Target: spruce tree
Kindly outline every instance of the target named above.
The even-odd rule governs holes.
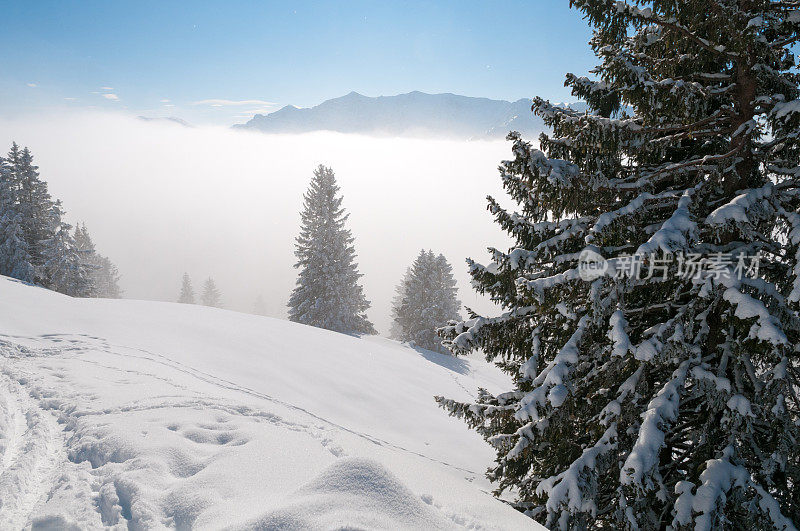
[[[123,291],[119,285],[120,275],[118,268],[109,258],[98,254],[96,261],[97,268],[92,276],[93,291],[95,297],[104,298],[121,298]]]
[[[35,269],[35,282],[41,285],[47,285],[51,282],[47,275],[45,263],[48,259],[45,255],[47,242],[53,239],[60,226],[60,206],[57,221],[53,220],[55,204],[48,191],[47,183],[42,180],[38,171],[38,167],[33,164],[33,156],[27,147],[20,150],[17,144],[13,143],[7,158],[13,177],[17,184],[17,204],[18,212],[21,216],[24,238],[27,243],[33,265]]]
[[[370,304],[366,299],[359,281],[360,277],[355,260],[354,239],[345,225],[348,215],[342,207],[343,198],[338,195],[339,189],[333,172],[330,168],[320,165],[315,171],[309,188],[304,197],[304,206],[301,216],[302,223],[301,232],[296,241],[295,254],[298,260],[295,266],[301,270],[289,301],[289,318],[293,321],[340,332],[371,334],[376,332],[365,313]]]
[[[209,277],[205,282],[203,286],[203,291],[201,297],[201,303],[206,306],[219,308],[222,307],[221,294],[213,278]]]
[[[111,260],[97,252],[93,241],[84,223],[77,223],[73,237],[76,248],[89,277],[91,286],[91,296],[101,298],[121,298],[121,290],[119,286],[119,273],[117,268]]]
[[[50,220],[52,236],[43,242],[41,254],[43,262],[42,270],[45,281],[44,286],[52,290],[74,297],[88,297],[92,295],[92,287],[89,270],[76,246],[74,238],[70,232],[71,226],[63,221],[63,213],[59,200],[51,207]]]
[[[410,268],[402,287],[398,288],[399,299],[394,312],[400,340],[411,343],[426,349],[442,352],[441,340],[436,334],[436,330],[452,321],[460,320],[459,311],[461,304],[457,297],[456,282],[452,275],[452,268],[443,255],[436,255],[431,251],[422,250]]]
[[[411,276],[411,267],[409,266],[406,270],[401,280],[395,288],[395,295],[392,300],[391,305],[391,322],[389,334],[390,338],[395,340],[402,341],[402,328],[399,322],[399,309],[405,296],[406,286]]]
[[[488,473],[498,492],[512,492],[520,509],[553,529],[793,529],[800,520],[800,195],[800,105],[795,57],[789,47],[800,38],[800,3],[794,0],[679,0],[630,3],[606,0],[571,0],[595,28],[591,45],[600,61],[593,80],[568,74],[567,85],[593,109],[586,115],[536,99],[533,108],[552,129],[536,149],[512,132],[513,158],[500,166],[504,188],[520,208],[512,213],[489,197],[489,211],[516,242],[508,252],[494,249],[488,266],[469,261],[474,286],[505,308],[501,315],[489,318],[471,313],[471,319],[440,331],[456,353],[480,349],[514,378],[514,389],[495,396],[483,390],[474,405],[436,397],[452,414],[461,416],[496,448],[498,460]]]
[[[185,304],[195,304],[195,295],[192,284],[191,279],[188,274],[189,273],[184,273],[182,280],[182,284],[180,294],[177,302]]]
[[[34,282],[34,267],[29,245],[25,238],[22,215],[19,210],[18,198],[19,194],[19,185],[15,172],[9,163],[4,159],[0,157],[0,274],[28,282]]]

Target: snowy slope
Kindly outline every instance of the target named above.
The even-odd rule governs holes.
[[[273,319],[196,306],[125,300],[73,299],[0,277],[0,528],[92,529],[107,526],[132,529],[185,528],[337,529],[347,526],[371,529],[535,529],[535,523],[490,496],[483,473],[494,453],[477,435],[435,406],[434,393],[463,399],[474,395],[479,385],[495,392],[507,386],[504,376],[480,359],[463,360],[415,350],[378,338],[360,339]]]

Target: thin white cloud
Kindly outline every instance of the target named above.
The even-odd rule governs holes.
[[[74,101],[78,98],[72,97],[65,97],[64,100],[69,101]]]
[[[108,100],[117,101],[119,100],[119,98],[116,94],[110,93],[106,94],[101,95]]]
[[[160,102],[163,103],[170,103],[171,100],[167,99],[161,99]]]
[[[172,104],[164,104],[164,107],[173,107],[176,105]]]
[[[216,99],[206,99],[203,100],[192,102],[192,105],[209,105],[214,107],[231,106],[251,105],[258,106],[275,106],[277,103],[260,100],[238,100]]]
[[[30,82],[32,83],[27,83],[27,86],[33,88],[39,87],[37,83]]]
[[[111,87],[103,86],[105,87],[100,87],[101,90],[109,91],[114,90],[114,89],[115,88]]]

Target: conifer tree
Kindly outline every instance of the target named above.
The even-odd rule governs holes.
[[[333,172],[330,168],[320,165],[315,171],[309,188],[304,197],[304,208],[301,214],[302,225],[300,234],[296,240],[295,256],[299,259],[295,266],[301,270],[289,302],[289,320],[340,332],[372,334],[376,331],[365,313],[370,304],[366,299],[359,281],[360,277],[355,260],[354,239],[345,225],[348,215],[342,207],[343,198],[338,195],[339,188]]]
[[[202,305],[213,307],[222,307],[221,297],[221,293],[217,287],[213,278],[209,277],[205,282],[203,286],[203,291],[201,297],[201,301]]]
[[[19,187],[15,172],[9,163],[4,159],[0,157],[0,274],[28,282],[34,282],[34,267],[29,245],[25,239],[22,215],[19,211],[18,198]]]
[[[24,239],[27,243],[35,273],[35,282],[42,285],[46,285],[50,283],[45,266],[48,259],[45,255],[46,242],[52,240],[60,226],[61,211],[59,206],[57,216],[59,220],[54,220],[55,205],[48,191],[47,183],[42,180],[38,171],[38,167],[33,164],[33,156],[27,147],[20,150],[18,144],[14,143],[6,159],[8,163],[17,187],[17,208],[21,217]]]
[[[50,218],[52,236],[43,242],[42,253],[43,265],[42,269],[46,282],[45,287],[73,297],[88,297],[92,295],[92,285],[88,270],[70,232],[71,226],[63,221],[60,200],[51,207]]]
[[[267,312],[265,300],[261,294],[256,297],[253,308],[253,312],[255,315],[266,316]]]
[[[85,223],[77,223],[73,237],[76,249],[89,277],[91,286],[91,296],[102,298],[121,298],[121,291],[119,284],[119,273],[117,268],[110,259],[98,253],[87,229]]]
[[[182,284],[180,294],[177,302],[185,304],[195,304],[195,295],[192,284],[191,279],[188,274],[189,273],[184,273],[182,280]]]
[[[442,351],[441,340],[436,334],[436,330],[452,321],[460,320],[459,311],[461,304],[457,297],[456,282],[452,275],[452,268],[443,255],[436,255],[431,251],[422,250],[410,268],[402,287],[398,288],[398,300],[394,312],[400,340],[412,343],[423,348],[440,352]]]
[[[92,276],[92,284],[95,297],[106,298],[121,298],[123,291],[119,285],[120,275],[118,268],[110,259],[102,255],[97,254],[96,262],[97,268]]]
[[[399,322],[399,315],[398,311],[405,296],[406,286],[411,276],[411,267],[409,266],[406,270],[401,280],[395,288],[395,295],[392,300],[391,307],[391,322],[389,334],[390,338],[395,340],[402,341],[402,329]]]
[[[593,79],[567,75],[567,85],[594,110],[585,115],[535,99],[534,109],[554,131],[540,137],[540,151],[512,132],[514,158],[500,165],[504,188],[521,209],[511,213],[489,197],[489,211],[516,242],[509,252],[494,249],[488,266],[469,261],[474,286],[505,308],[501,316],[476,316],[440,331],[456,353],[480,349],[514,378],[514,390],[494,396],[484,390],[474,405],[436,397],[451,413],[462,417],[495,447],[498,461],[488,473],[500,492],[512,491],[518,507],[553,529],[793,529],[800,520],[800,306],[800,105],[795,57],[789,47],[800,39],[800,3],[793,0],[640,1],[571,0],[595,28],[591,45],[600,60]],[[741,275],[742,262],[753,274]]]

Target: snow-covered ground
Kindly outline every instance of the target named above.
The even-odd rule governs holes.
[[[73,299],[0,276],[0,528],[94,529],[106,526],[133,529],[169,528],[358,529],[534,529],[537,524],[491,496],[483,474],[494,453],[479,436],[435,406],[433,394],[468,399],[480,386],[495,392],[509,387],[504,375],[478,358],[460,359],[412,349],[377,337],[359,339],[284,321],[197,306],[127,300]]]

